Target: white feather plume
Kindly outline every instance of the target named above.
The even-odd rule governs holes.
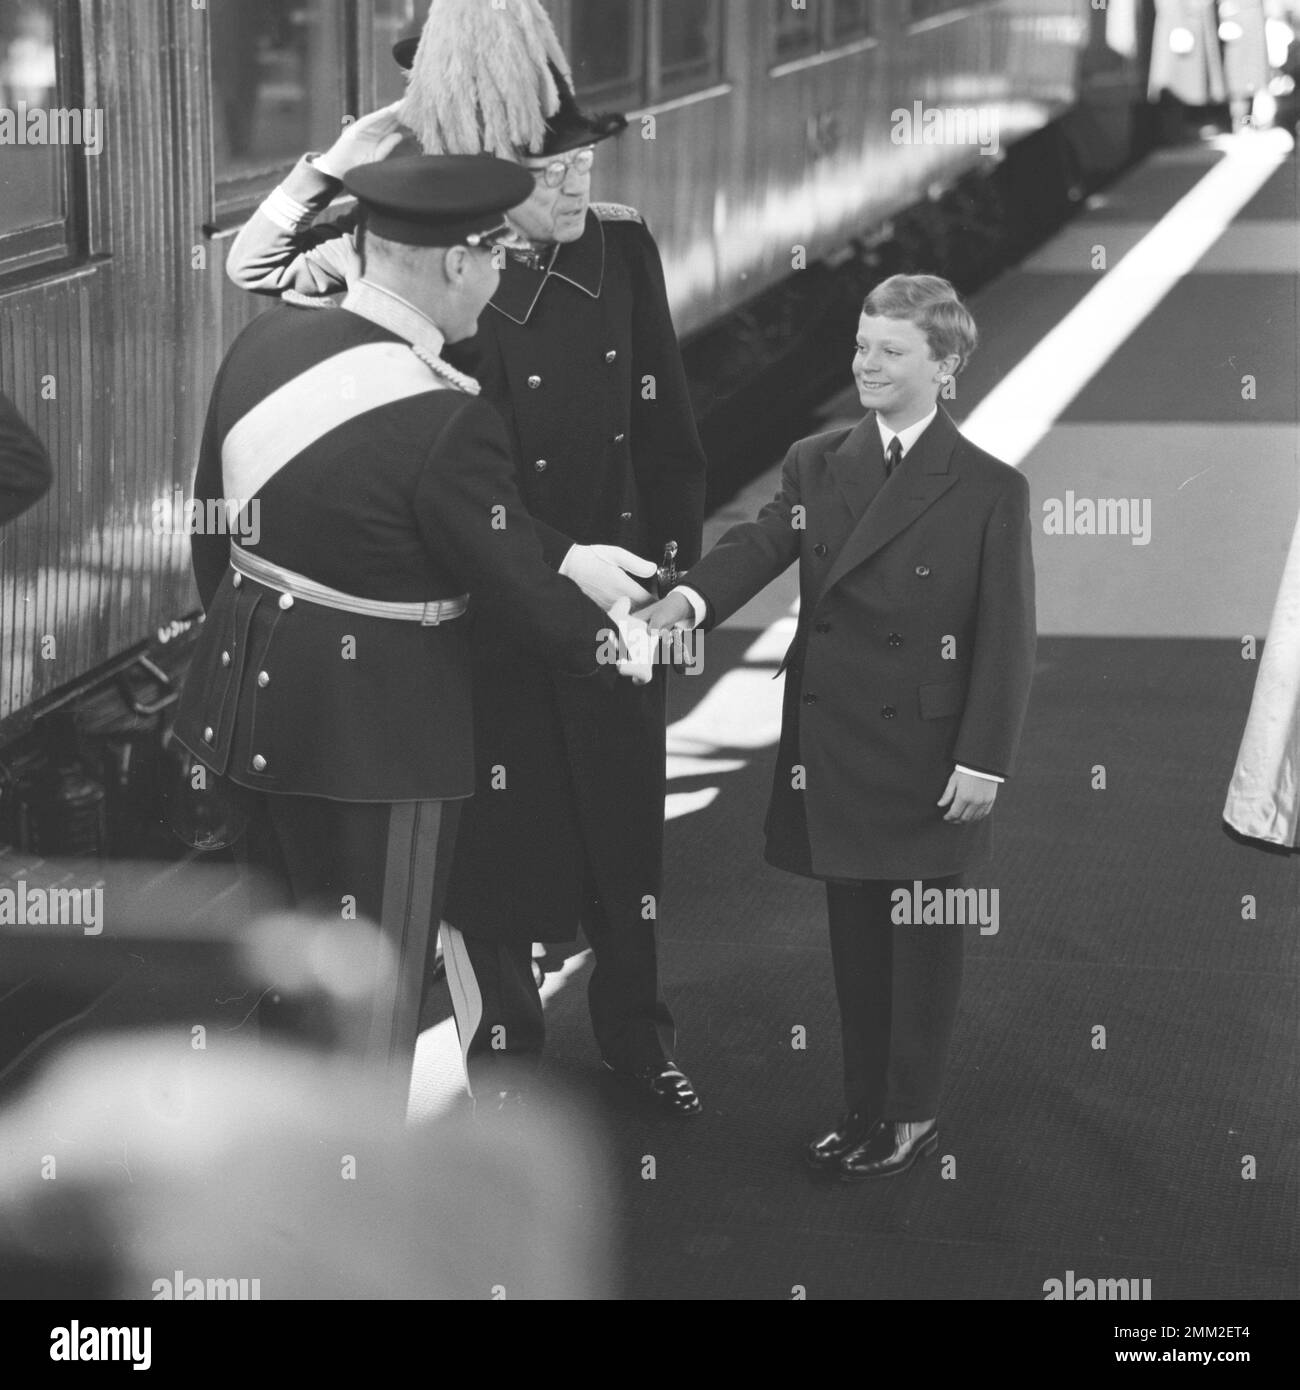
[[[550,19],[539,0],[432,0],[399,114],[400,122],[414,132],[427,154],[492,154],[513,160],[521,150],[538,152],[546,134],[546,119],[558,110],[559,94],[548,61],[573,85],[570,68]]]

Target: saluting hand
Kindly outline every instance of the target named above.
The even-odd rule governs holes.
[[[354,167],[385,159],[408,133],[398,121],[396,113],[401,104],[400,100],[368,114],[348,124],[330,149],[314,161],[316,168],[327,174],[340,179]]]
[[[937,804],[942,807],[952,803],[943,820],[950,823],[973,823],[986,817],[992,811],[999,783],[954,769],[944,793]]]

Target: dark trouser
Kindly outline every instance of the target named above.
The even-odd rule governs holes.
[[[437,928],[449,872],[460,805],[457,801],[350,803],[303,796],[267,795],[267,804],[297,908],[333,922],[355,918],[375,924],[393,951],[396,969],[372,974],[373,991],[366,1037],[357,1047],[367,1061],[385,1067],[404,1105],[413,1061],[426,952]]]
[[[471,1092],[506,1089],[526,1084],[542,1053],[545,1035],[544,1012],[533,972],[531,942],[499,942],[470,936],[453,928],[443,934],[444,959]],[[602,1056],[614,1068],[629,1070],[662,1063],[673,1056],[676,1034],[671,1013],[658,995],[654,923],[633,915],[612,921],[588,877],[584,890],[583,931],[596,959],[587,991],[593,1031]]]
[[[834,977],[841,1018],[845,1091],[849,1109],[863,1108],[873,1120],[922,1121],[937,1115],[946,1057],[956,1015],[962,973],[963,929],[960,925],[895,924],[891,919],[891,891],[903,887],[911,897],[912,882],[873,880],[855,884],[827,883],[827,903]],[[926,881],[921,888],[958,888],[960,876]]]

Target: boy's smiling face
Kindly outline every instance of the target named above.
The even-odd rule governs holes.
[[[924,417],[936,402],[944,377],[955,372],[959,359],[955,353],[942,359],[933,358],[924,331],[911,320],[862,314],[859,324],[853,370],[862,405],[869,409],[875,409],[888,426],[898,432]]]

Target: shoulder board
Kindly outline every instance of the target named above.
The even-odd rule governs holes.
[[[299,308],[318,309],[341,307],[339,299],[328,296],[308,296],[292,290],[286,290],[281,293],[280,298],[282,302]]]
[[[601,221],[633,221],[644,225],[644,219],[641,213],[634,208],[624,204],[608,202],[598,202],[590,204],[591,209]]]

